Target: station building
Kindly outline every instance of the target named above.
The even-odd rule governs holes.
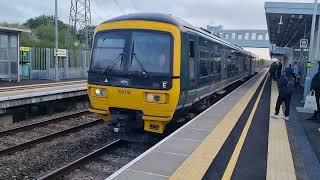
[[[20,76],[19,78],[20,71],[20,67],[18,66],[20,59],[19,61],[19,56],[20,46],[19,48],[20,34],[23,32],[31,33],[29,32],[31,31],[27,30],[19,29],[0,26],[0,80],[10,80],[8,81],[15,80],[20,81]]]
[[[320,5],[318,4],[316,8],[314,3],[269,2],[268,2],[265,2],[265,11],[270,42],[272,46],[270,52],[271,56],[280,60],[287,66],[297,61],[301,66],[302,73],[301,84],[304,81],[307,74],[307,62],[311,62],[313,64],[310,70],[310,78],[316,73],[318,61],[320,60],[320,21],[319,14],[320,16]],[[312,33],[312,26],[313,16],[314,12],[316,16],[315,21],[314,33]],[[307,47],[301,46],[307,41]],[[312,39],[312,34],[314,35]]]

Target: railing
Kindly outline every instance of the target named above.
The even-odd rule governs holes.
[[[21,77],[27,79],[55,79],[55,63],[54,50],[51,48],[31,48],[27,51],[20,51],[20,57]],[[67,57],[58,57],[58,67],[59,79],[78,78],[83,78],[87,77],[87,72],[89,64],[90,54],[90,50],[67,50]]]

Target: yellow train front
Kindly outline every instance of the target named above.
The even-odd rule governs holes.
[[[88,75],[88,92],[91,104],[89,111],[101,114],[103,118],[109,122],[109,127],[123,138],[138,139],[139,140],[146,138],[138,133],[145,131],[162,134],[166,125],[172,118],[178,102],[180,90],[180,33],[179,28],[169,23],[141,20],[129,16],[118,19],[112,19],[100,25],[96,28],[90,68]]]
[[[212,102],[216,92],[238,80],[246,77],[254,73],[257,64],[253,55],[208,33],[170,15],[146,13],[121,16],[107,21],[99,25],[96,29],[94,38],[90,68],[88,72],[88,90],[91,106],[89,110],[99,114],[108,122],[108,126],[117,137],[132,141],[147,141],[164,133],[169,123],[176,124],[172,120],[194,110],[198,112],[209,106]]]

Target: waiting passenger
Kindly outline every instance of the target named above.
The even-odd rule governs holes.
[[[282,70],[282,64],[279,60],[279,62],[277,70],[277,79],[280,79]]]
[[[317,111],[314,112],[313,116],[307,119],[308,120],[313,120],[320,123],[319,116],[319,106],[320,90],[320,67],[318,67],[318,71],[314,76],[311,83],[311,87],[310,89],[315,91],[316,100],[317,104]]]
[[[299,71],[299,67],[296,61],[294,62],[293,71],[293,75],[295,87],[297,87],[298,81]]]
[[[287,76],[291,82],[292,81],[293,81],[294,76],[294,72],[293,68],[291,64],[290,63],[288,68],[286,68],[286,72]]]
[[[276,80],[276,76],[277,66],[275,62],[273,62],[270,67],[270,76],[271,80]]]
[[[283,102],[285,103],[285,120],[289,120],[290,106],[291,96],[293,91],[292,89],[293,83],[290,79],[288,70],[285,72],[284,72],[280,79],[278,83],[279,94],[277,99],[275,111],[275,114],[270,117],[277,119],[278,119],[278,115],[280,110],[280,107]]]

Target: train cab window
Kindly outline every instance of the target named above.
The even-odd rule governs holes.
[[[189,56],[190,58],[194,58],[195,53],[194,52],[194,48],[195,50],[194,45],[194,41],[189,41]]]

